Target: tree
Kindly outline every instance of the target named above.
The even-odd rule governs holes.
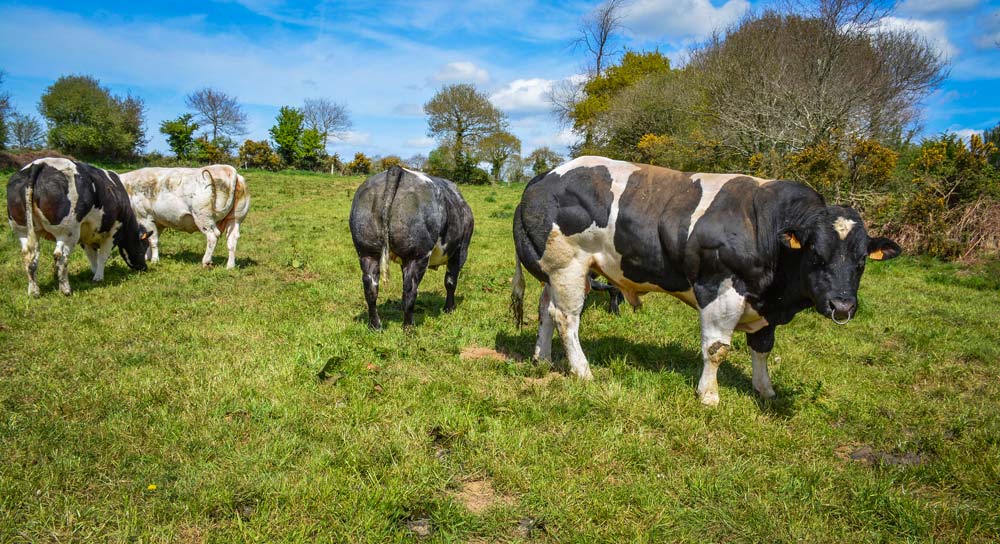
[[[992,145],[1000,150],[1000,122],[997,125],[983,132],[982,139],[984,142],[994,144]],[[1000,152],[995,152],[990,158],[990,164],[992,164],[994,168],[1000,170]]]
[[[281,160],[274,152],[267,140],[257,141],[247,139],[241,146],[239,150],[239,160],[244,168],[257,168],[275,171],[279,169],[281,165]]]
[[[529,154],[526,160],[531,166],[534,175],[539,175],[552,169],[563,161],[563,158],[545,145],[536,149]]]
[[[443,87],[424,106],[424,110],[428,117],[428,134],[442,142],[448,142],[452,148],[453,169],[454,181],[459,182],[467,181],[464,175],[471,172],[467,166],[471,161],[468,150],[476,145],[482,138],[505,128],[506,123],[503,114],[481,93],[471,84],[457,84]]]
[[[914,31],[878,27],[882,10],[869,0],[820,0],[811,14],[784,14],[771,11],[744,20],[723,35],[718,35],[693,53],[689,67],[698,78],[692,80],[706,97],[703,114],[711,119],[717,138],[746,156],[775,151],[779,153],[795,152],[836,138],[838,133],[860,138],[886,139],[905,132],[916,116],[918,102],[941,83],[946,72],[946,62],[926,40]]]
[[[193,153],[193,158],[199,162],[205,164],[214,164],[227,162],[229,156],[226,150],[219,146],[214,142],[208,139],[207,133],[195,141],[195,145]]]
[[[246,134],[247,115],[239,104],[235,96],[230,96],[224,92],[207,87],[187,95],[186,101],[187,107],[197,112],[199,124],[211,128],[211,142],[219,142],[220,137],[235,138]],[[232,145],[231,138],[228,144]]]
[[[327,146],[329,136],[337,137],[352,126],[352,121],[345,105],[322,98],[306,99],[302,111],[304,118],[304,123],[307,128],[315,130],[321,135],[324,148]]]
[[[315,129],[310,128],[303,131],[300,139],[298,148],[296,152],[296,164],[298,168],[305,170],[316,170],[322,166],[323,162],[326,157],[326,153],[322,135]]]
[[[0,151],[6,147],[8,134],[8,118],[11,113],[11,102],[9,92],[2,90],[3,83],[6,76],[5,72],[0,69]]]
[[[48,142],[51,147],[84,159],[119,160],[131,157],[137,154],[145,144],[144,119],[144,105],[141,99],[130,96],[122,97],[114,96],[94,78],[89,76],[63,76],[50,86],[41,97],[39,109],[48,126]]]
[[[504,166],[502,175],[504,180],[508,183],[520,183],[527,180],[525,172],[531,165],[526,158],[521,157],[518,153],[510,156]]]
[[[300,110],[287,106],[282,106],[279,111],[275,124],[269,131],[277,153],[287,168],[295,165],[299,153],[300,143],[303,133],[303,115]]]
[[[616,53],[613,47],[618,35],[624,28],[623,23],[625,0],[608,0],[596,8],[581,20],[578,30],[580,35],[574,43],[576,47],[585,49],[591,57],[587,69],[592,78],[601,76],[608,58]]]
[[[177,158],[182,159],[190,158],[196,149],[194,132],[199,128],[199,124],[193,121],[194,116],[190,113],[186,113],[173,120],[164,120],[160,126],[160,132],[167,136],[167,141],[169,146]]]
[[[351,174],[360,174],[367,175],[371,173],[372,169],[372,161],[364,153],[358,152],[355,155],[353,160],[344,167],[346,171]]]
[[[478,145],[479,156],[485,161],[490,163],[491,169],[490,173],[493,180],[500,180],[501,169],[510,156],[520,153],[521,147],[521,143],[519,139],[508,131],[497,131],[481,139]]]
[[[14,148],[19,149],[34,149],[40,147],[44,144],[45,133],[40,122],[32,116],[15,112],[10,117],[9,127],[10,141]]]

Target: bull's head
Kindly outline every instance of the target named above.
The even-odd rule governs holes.
[[[145,260],[146,253],[149,247],[149,243],[148,239],[151,233],[145,230],[142,226],[135,223],[132,226],[127,223],[122,225],[114,235],[114,241],[118,248],[121,256],[128,266],[134,270],[141,271],[145,271],[147,267]]]
[[[857,312],[857,291],[867,260],[889,260],[901,254],[901,248],[894,242],[886,238],[870,238],[858,213],[849,207],[829,206],[809,220],[807,224],[787,229],[780,234],[782,245],[800,255],[800,273],[804,294],[811,299],[817,312],[830,318],[838,324],[846,324]]]

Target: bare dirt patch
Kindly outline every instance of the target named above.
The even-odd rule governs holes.
[[[914,452],[895,453],[875,450],[871,445],[853,443],[849,443],[837,447],[834,451],[836,456],[845,461],[855,461],[867,466],[913,466],[922,464],[927,461],[926,455]]]
[[[459,355],[460,359],[465,360],[492,359],[494,360],[503,361],[507,359],[506,355],[496,350],[489,348],[477,346],[467,346],[462,349]]]
[[[489,479],[478,479],[463,482],[458,490],[453,494],[454,498],[471,512],[475,514],[480,514],[496,506],[512,506],[516,501],[515,497],[498,493]]]

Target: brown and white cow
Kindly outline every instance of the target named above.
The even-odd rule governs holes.
[[[56,245],[54,255],[60,292],[66,295],[71,294],[68,272],[68,260],[74,246],[79,243],[87,254],[95,282],[103,281],[105,264],[115,244],[128,266],[136,270],[146,270],[145,255],[148,247],[147,234],[137,221],[124,188],[116,173],[83,163],[61,158],[43,158],[30,163],[12,176],[7,186],[7,212],[9,223],[21,245],[22,255],[28,278],[28,294],[37,297],[40,292],[36,280],[39,252],[39,236],[54,241]]]
[[[774,344],[775,327],[790,322],[796,313],[810,307],[841,325],[849,321],[857,310],[857,290],[867,259],[884,260],[900,254],[900,247],[886,238],[870,238],[858,213],[850,208],[827,205],[820,194],[805,185],[788,181],[768,180],[737,174],[687,173],[658,167],[589,156],[572,160],[529,184],[514,215],[513,232],[518,261],[512,303],[519,322],[523,314],[524,285],[521,264],[544,285],[539,307],[540,323],[534,357],[549,358],[554,327],[558,328],[573,373],[586,379],[592,376],[577,332],[591,271],[609,279],[633,306],[638,306],[640,294],[665,291],[700,311],[703,369],[697,391],[703,403],[714,406],[719,400],[716,372],[729,351],[734,330],[746,331],[752,354],[754,388],[764,397],[775,396],[767,371],[767,357]]]
[[[228,255],[227,268],[235,268],[235,255],[241,225],[249,210],[250,198],[245,179],[230,165],[213,165],[200,168],[145,168],[121,174],[121,179],[130,196],[139,223],[151,232],[148,259],[154,263],[159,262],[158,237],[161,230],[168,228],[188,232],[201,231],[207,238],[206,250],[202,260],[203,266],[210,266],[218,238],[223,235],[227,240]]]

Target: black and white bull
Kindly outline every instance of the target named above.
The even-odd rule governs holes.
[[[734,330],[746,331],[751,349],[754,389],[763,397],[775,396],[767,371],[767,357],[773,346],[775,327],[789,322],[795,314],[809,307],[843,325],[857,310],[857,290],[867,259],[882,260],[898,256],[900,247],[886,238],[869,238],[859,213],[850,208],[827,205],[819,193],[796,182],[762,179],[736,174],[689,173],[597,157],[581,157],[559,167],[526,188],[512,224],[518,261],[512,301],[519,324],[523,316],[524,281],[521,264],[544,285],[539,307],[540,325],[534,356],[542,360],[550,356],[553,326],[558,327],[573,374],[590,379],[591,373],[577,334],[590,271],[602,274],[618,287],[633,307],[638,307],[640,294],[665,291],[700,311],[703,371],[696,391],[705,405],[718,404],[717,370],[729,351]]]
[[[447,266],[445,277],[446,298],[444,312],[452,312],[455,307],[455,291],[459,274],[466,260],[474,225],[472,211],[451,181],[395,166],[386,171],[370,177],[358,188],[353,201],[350,216],[350,228],[362,271],[362,279],[369,315],[369,327],[380,330],[381,325],[376,306],[379,283],[387,278],[390,259],[401,263],[403,287],[403,325],[411,327],[418,286],[428,266],[436,269],[443,264]]]
[[[146,270],[145,254],[148,247],[147,234],[138,224],[127,193],[116,173],[83,163],[60,158],[43,158],[30,163],[12,176],[7,186],[7,213],[9,222],[20,242],[23,259],[28,278],[28,293],[32,296],[39,296],[36,274],[39,254],[38,236],[55,241],[55,263],[60,292],[68,296],[71,292],[68,276],[68,260],[73,247],[79,242],[89,259],[95,282],[103,281],[105,263],[116,245],[128,266],[136,270]]]

